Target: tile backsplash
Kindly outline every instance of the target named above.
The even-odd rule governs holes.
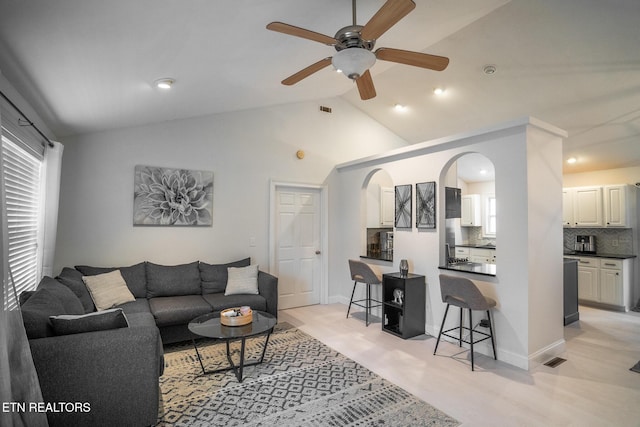
[[[573,250],[575,241],[577,235],[592,235],[596,236],[596,252],[598,253],[627,255],[635,253],[633,246],[633,230],[627,228],[623,229],[613,228],[564,228],[564,248],[568,250]]]

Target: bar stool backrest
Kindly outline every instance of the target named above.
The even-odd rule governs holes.
[[[349,262],[350,271],[351,275],[351,279],[358,282],[369,284],[380,284],[381,280],[370,267],[369,265],[361,261],[353,260],[350,259]]]
[[[480,310],[484,311],[493,307],[472,281],[466,278],[442,274],[439,276],[440,280],[441,295],[443,302],[449,304],[459,307],[474,310]]]

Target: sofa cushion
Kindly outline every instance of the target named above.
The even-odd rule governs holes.
[[[112,309],[80,315],[59,315],[50,317],[53,331],[55,335],[66,335],[106,330],[124,328],[129,326],[122,309],[117,309]]]
[[[87,286],[97,310],[104,310],[113,308],[117,305],[136,300],[127,286],[119,270],[115,270],[111,272],[92,276],[83,276],[83,280]]]
[[[251,257],[225,264],[209,264],[202,262],[199,263],[200,276],[202,284],[202,294],[206,294],[224,292],[227,285],[228,275],[228,267],[244,267],[249,266],[251,262]]]
[[[66,314],[63,305],[57,299],[52,291],[48,289],[39,289],[29,298],[21,308],[22,315],[27,337],[31,339],[47,337],[54,335],[49,317],[62,314]]]
[[[149,301],[151,311],[158,327],[175,325],[186,324],[198,316],[211,312],[213,308],[199,295],[184,295],[182,296],[160,297],[151,298]]]
[[[146,313],[151,314],[149,303],[146,298],[136,298],[135,300],[118,305],[117,308],[121,308],[124,312],[128,319],[131,314],[140,313]]]
[[[38,289],[48,289],[64,308],[66,314],[75,315],[84,314],[84,307],[76,295],[68,288],[56,280],[45,275],[41,280],[37,288]]]
[[[226,296],[222,293],[218,293],[216,294],[212,294],[202,295],[209,305],[210,304],[214,311],[220,311],[224,309],[235,307],[246,306],[244,305],[250,306],[253,310],[266,311],[267,307],[266,300],[262,295],[250,295],[242,294]]]
[[[87,288],[82,278],[82,274],[80,271],[67,267],[66,266],[56,278],[59,282],[68,287],[79,299],[84,309],[84,313],[89,313],[95,311],[95,306]]]
[[[230,267],[228,270],[228,279],[225,291],[225,295],[248,294],[258,294],[258,283],[257,279],[258,273],[258,265],[251,265],[247,267]]]
[[[133,328],[138,327],[156,327],[155,320],[153,316],[150,312],[140,312],[129,314],[125,313],[126,317],[129,324],[129,327]]]
[[[176,296],[189,295],[201,295],[200,274],[198,266],[199,262],[197,261],[192,263],[172,266],[167,266],[155,264],[147,262],[147,298]]]
[[[142,262],[128,267],[95,267],[83,265],[75,266],[75,268],[85,276],[92,276],[111,272],[115,270],[120,270],[121,274],[132,294],[137,298],[142,298],[146,297],[146,262]]]

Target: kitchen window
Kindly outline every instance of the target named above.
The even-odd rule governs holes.
[[[496,200],[495,195],[491,194],[486,196],[484,205],[485,207],[483,234],[485,237],[496,238],[496,226],[497,222],[496,205]]]

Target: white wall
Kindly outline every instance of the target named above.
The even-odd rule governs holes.
[[[427,288],[426,311],[427,333],[436,334],[445,308],[440,296],[438,275],[443,271],[438,269],[444,242],[444,182],[450,164],[460,155],[470,152],[482,153],[494,163],[496,171],[496,196],[498,201],[497,278],[469,275],[478,282],[483,292],[499,301],[495,316],[498,352],[499,359],[526,369],[548,357],[564,350],[562,315],[562,239],[561,204],[562,134],[518,122],[518,125],[420,144],[405,150],[401,149],[386,155],[340,165],[329,180],[332,189],[331,202],[342,204],[340,221],[334,221],[330,236],[330,296],[347,299],[350,286],[346,259],[359,256],[358,236],[365,218],[360,211],[362,184],[376,167],[388,171],[396,185],[430,181],[438,181],[438,229],[434,231],[396,230],[394,237],[394,265],[380,263],[378,269],[383,272],[398,270],[399,259],[409,259],[410,271],[426,276]]]
[[[145,260],[160,263],[175,264],[197,260],[208,262],[225,262],[248,256],[268,270],[269,191],[270,180],[322,184],[337,163],[407,145],[406,142],[348,104],[337,98],[322,101],[292,104],[177,121],[114,131],[79,136],[65,140],[62,177],[58,237],[55,266],[56,272],[65,266],[84,264],[104,266],[113,265],[128,265]],[[138,164],[174,168],[214,171],[213,226],[196,228],[156,227],[133,227],[132,220],[134,167]],[[319,112],[320,104],[332,107],[333,114]],[[295,154],[301,148],[306,154],[303,160],[297,159]],[[250,247],[249,240],[255,237],[256,247]]]

